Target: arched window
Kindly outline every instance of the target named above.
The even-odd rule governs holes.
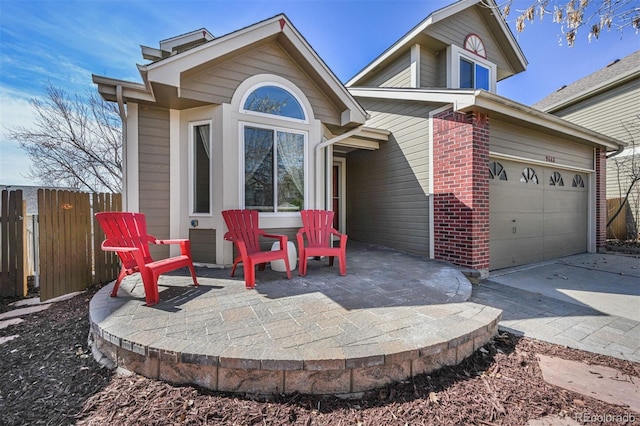
[[[581,175],[577,174],[573,177],[572,187],[578,187],[583,188],[585,187],[583,179]]]
[[[242,108],[244,112],[263,114],[270,115],[302,121],[306,121],[306,116],[303,107],[297,98],[290,92],[284,88],[277,85],[269,84],[256,88],[248,93],[244,100]]]
[[[538,179],[536,172],[531,168],[527,167],[528,168],[523,169],[522,174],[520,180],[521,182],[526,183],[530,182],[535,184],[539,184]]]
[[[489,165],[490,179],[494,179],[497,178],[501,180],[507,181],[507,175],[505,170],[501,163],[492,161]]]
[[[243,149],[243,174],[244,178],[243,193],[244,208],[256,210],[265,213],[295,213],[305,208],[306,187],[307,141],[310,127],[308,114],[299,97],[283,83],[268,82],[252,86],[243,97],[239,106],[240,112],[246,114],[241,123],[241,141]]]
[[[559,172],[556,171],[550,176],[549,181],[549,185],[554,186],[564,186],[563,178]]]

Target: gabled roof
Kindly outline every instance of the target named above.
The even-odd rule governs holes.
[[[532,105],[533,108],[548,112],[555,112],[581,100],[595,95],[632,79],[640,77],[640,50],[621,59],[617,60],[589,75],[559,89]]]
[[[410,101],[452,105],[454,110],[462,112],[479,111],[489,113],[491,117],[516,124],[521,127],[560,137],[586,145],[603,147],[607,150],[612,151],[618,150],[624,143],[618,140],[583,127],[553,115],[533,108],[501,96],[483,90],[467,89],[426,89],[404,88],[349,88],[350,92],[357,98],[368,98]]]
[[[120,86],[123,100],[148,101],[154,102],[156,98],[152,85],[162,89],[169,87],[177,88],[177,96],[180,97],[181,79],[182,74],[210,62],[246,48],[265,40],[277,40],[304,71],[308,74],[315,83],[342,112],[342,125],[362,124],[366,121],[367,113],[350,94],[340,81],[312,48],[284,14],[281,14],[253,25],[211,40],[179,53],[166,57],[147,65],[137,65],[144,84],[127,82],[93,75],[93,80],[98,86],[98,90],[106,100],[117,101],[118,86]]]
[[[522,51],[513,34],[499,12],[499,8],[493,0],[461,0],[440,9],[432,13],[353,77],[346,83],[346,87],[351,87],[364,79],[375,69],[391,61],[397,53],[409,49],[424,32],[431,26],[470,7],[480,4],[484,15],[495,30],[493,35],[503,43],[500,43],[510,47],[509,52],[505,52],[516,72],[524,71],[528,63]]]

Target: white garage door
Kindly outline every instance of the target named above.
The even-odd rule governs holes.
[[[503,160],[491,160],[490,167],[490,264],[491,270],[546,260],[587,251],[588,219],[588,200],[587,175],[583,173]]]

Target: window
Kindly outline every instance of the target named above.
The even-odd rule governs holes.
[[[190,181],[191,191],[191,209],[194,214],[211,214],[211,123],[195,123],[191,125],[191,177]]]
[[[576,187],[583,188],[585,187],[583,179],[581,175],[576,174],[573,179],[572,183],[572,187]]]
[[[245,183],[244,194],[244,200],[245,208],[266,212],[280,213],[287,212],[296,212],[304,209],[304,196],[305,144],[306,134],[292,131],[273,128],[267,128],[244,125],[244,179]]]
[[[490,73],[489,69],[481,65],[461,57],[459,67],[459,88],[470,88],[483,89],[488,91],[490,87],[490,83],[489,79]]]
[[[263,85],[249,92],[242,104],[244,112],[271,115],[302,121],[306,120],[304,111],[300,103],[293,94],[281,87],[274,85]]]
[[[492,92],[496,92],[496,84],[497,66],[485,58],[473,52],[451,44],[447,50],[448,75],[447,76],[447,87],[454,88],[483,89]]]
[[[496,177],[500,180],[508,181],[507,180],[507,175],[505,170],[501,163],[497,162],[490,162],[489,166],[490,178],[491,179],[495,179]]]
[[[563,178],[562,177],[560,173],[556,171],[551,175],[549,181],[549,185],[554,186],[564,186]]]
[[[520,182],[526,183],[530,182],[535,184],[539,184],[538,179],[536,172],[531,168],[527,167],[528,168],[523,169],[522,174],[520,180]]]

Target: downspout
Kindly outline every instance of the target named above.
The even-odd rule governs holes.
[[[320,154],[321,150],[340,141],[348,138],[360,132],[363,125],[361,125],[343,134],[327,140],[315,146],[315,152],[316,164],[318,164],[320,158]],[[324,187],[325,187],[324,206],[326,209],[329,204],[327,189],[327,184],[325,181]],[[324,168],[325,175],[329,176],[329,168],[328,161],[325,161]],[[320,174],[320,167],[316,172],[316,181],[319,181],[321,177]]]
[[[123,90],[122,85],[116,85],[116,97],[119,111],[119,115],[121,119],[122,125],[122,191],[124,196],[127,181],[126,170],[126,165],[128,164],[127,157],[127,151],[126,147],[127,137],[127,116],[124,103],[123,96]],[[123,195],[123,210],[127,211],[128,204],[127,200]]]

